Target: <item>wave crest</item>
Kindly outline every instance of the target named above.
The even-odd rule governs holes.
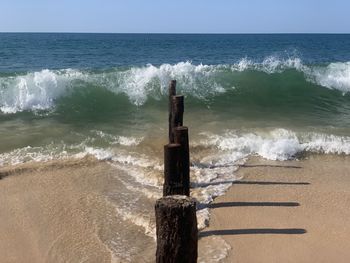
[[[242,72],[246,70],[252,70],[264,72],[270,74],[276,73],[280,73],[287,69],[295,69],[301,71],[305,70],[307,67],[303,65],[303,64],[300,58],[293,58],[283,59],[274,56],[270,56],[266,58],[261,62],[255,62],[247,58],[243,58],[237,63],[232,65],[231,68],[232,71],[237,71]]]
[[[317,84],[328,88],[340,90],[344,93],[350,92],[350,62],[341,63],[340,61],[336,63],[332,63],[325,67],[320,67],[312,68],[306,71],[306,76],[312,81]]]
[[[350,154],[350,137],[339,136],[317,133],[297,133],[289,130],[281,129],[276,129],[266,133],[247,133],[240,135],[234,132],[229,132],[223,135],[217,135],[204,134],[207,138],[200,142],[203,145],[214,146],[223,151],[230,152],[226,159],[221,161],[234,161],[247,156],[256,154],[266,159],[273,160],[280,160],[280,161],[292,159],[299,153],[304,151],[314,153],[337,154]]]
[[[261,62],[255,62],[245,58],[232,65],[195,65],[190,62],[181,62],[173,65],[163,64],[159,66],[149,65],[143,67],[119,68],[103,71],[82,71],[70,69],[60,70],[45,70],[25,74],[0,77],[0,110],[4,113],[14,113],[24,111],[48,110],[54,107],[59,99],[73,94],[77,87],[85,89],[92,87],[107,90],[116,94],[125,94],[131,103],[137,106],[144,105],[149,98],[159,100],[166,97],[168,84],[171,79],[178,79],[179,92],[206,102],[213,97],[231,90],[237,85],[244,89],[245,83],[238,75],[246,71],[250,80],[255,78],[254,72],[263,72],[267,74],[283,74],[287,70],[294,70],[303,74],[306,81],[331,89],[335,89],[345,93],[350,92],[350,62],[343,62],[331,63],[325,66],[308,66],[303,64],[300,58],[294,58],[282,59],[272,56],[266,58]]]
[[[27,110],[44,110],[52,108],[55,104],[55,99],[60,97],[66,95],[69,88],[71,80],[81,78],[83,74],[79,72],[70,69],[59,71],[51,71],[46,69],[39,72],[30,73],[20,76],[15,76],[4,78],[0,78],[1,97],[0,100],[0,110],[5,113],[14,113]]]
[[[205,65],[194,65],[189,62],[181,62],[174,65],[164,64],[158,67],[151,65],[150,64],[144,67],[137,67],[121,72],[114,72],[104,75],[104,82],[106,87],[115,93],[123,93],[127,95],[132,103],[139,106],[145,103],[148,97],[150,96],[157,99],[167,94],[167,87],[170,80],[175,79],[177,80],[183,93],[191,95],[198,98],[204,98],[218,93],[225,92],[225,90],[219,83],[215,77],[216,73],[220,72],[221,66]]]

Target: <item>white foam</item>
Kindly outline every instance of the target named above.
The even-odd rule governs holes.
[[[141,227],[145,229],[145,234],[155,239],[156,239],[156,232],[155,223],[145,214],[141,214],[135,213],[131,211],[127,211],[126,209],[123,209],[116,207],[116,211],[119,216],[124,220],[130,221],[134,224]]]
[[[230,67],[232,71],[237,71],[241,72],[247,70],[252,70],[261,71],[270,74],[276,73],[280,73],[287,69],[294,69],[302,71],[308,68],[302,63],[301,59],[297,57],[289,58],[280,58],[277,56],[268,56],[261,62],[255,62],[247,58],[242,58],[239,62],[234,64]]]
[[[114,73],[110,76],[112,81],[110,87],[111,90],[117,93],[125,93],[134,104],[139,105],[144,104],[149,96],[157,99],[166,94],[168,84],[171,79],[176,79],[181,86],[183,94],[190,94],[193,96],[200,98],[206,97],[210,94],[217,94],[225,91],[214,79],[215,74],[221,67],[208,65],[194,65],[189,62],[181,62],[173,65],[169,64],[163,64],[158,67],[149,64],[145,67],[135,68],[122,72],[119,72],[116,76]],[[211,87],[206,89],[202,87]]]
[[[64,145],[56,145],[51,144],[44,147],[33,147],[29,146],[21,148],[8,152],[0,154],[0,166],[11,165],[15,165],[24,163],[29,162],[43,162],[55,160],[59,160],[78,157],[73,154],[72,155],[67,152]]]
[[[225,258],[227,257],[228,253],[231,248],[226,242],[224,239],[218,236],[213,236],[211,237],[207,237],[203,239],[200,240],[198,250],[199,250],[198,261],[200,263],[205,263],[220,262]]]
[[[72,79],[82,78],[84,76],[81,72],[70,69],[59,71],[53,71],[45,69],[39,72],[29,73],[25,75],[21,75],[14,77],[0,78],[1,95],[0,100],[0,110],[5,113],[13,113],[26,110],[43,110],[52,108],[55,104],[55,100],[60,97],[67,94],[70,87],[69,84]]]
[[[251,68],[252,65],[254,65],[253,61],[252,61],[247,58],[245,58],[241,59],[238,63],[234,64],[231,68],[233,71],[237,71],[241,72]]]
[[[197,165],[195,160],[192,170],[193,182],[211,182],[216,180],[230,169],[237,169],[232,165],[236,165],[250,155],[258,155],[264,158],[272,160],[287,160],[293,158],[300,152],[305,151],[317,153],[336,154],[350,154],[350,137],[312,132],[296,132],[284,129],[275,129],[268,131],[242,132],[232,131],[228,131],[222,134],[203,133],[201,139],[193,142],[192,147],[199,145],[216,148],[220,150],[219,152],[209,152],[198,160],[199,164]],[[0,165],[7,165],[16,164],[31,161],[45,161],[57,159],[76,157],[80,158],[90,154],[101,160],[107,160],[124,167],[132,172],[132,168],[138,169],[142,169],[144,174],[148,171],[155,171],[160,174],[163,170],[161,160],[147,155],[117,148],[102,148],[87,146],[95,140],[87,137],[84,141],[78,144],[68,146],[62,143],[58,144],[51,144],[41,147],[33,147],[29,146],[21,148],[8,152],[0,154]],[[158,179],[149,183],[154,186],[158,185]],[[140,141],[131,139],[133,145]]]
[[[332,154],[344,154],[349,155],[350,153],[350,137],[344,136],[327,135],[323,134],[312,133],[308,135],[304,135],[304,138],[305,142],[301,143],[301,147],[306,151],[319,153]]]
[[[197,219],[197,226],[198,230],[202,230],[209,225],[210,213],[210,212],[209,208],[203,208],[199,210],[198,209],[196,213]]]
[[[132,184],[125,181],[120,178],[118,178],[123,184],[125,187],[127,189],[132,192],[138,192],[143,195],[147,197],[148,199],[152,199],[155,200],[161,198],[163,194],[161,190],[161,188],[157,188],[153,187],[152,189],[147,189],[144,185],[138,186],[132,185]]]
[[[138,138],[134,137],[118,136],[107,133],[102,131],[95,130],[91,132],[95,133],[94,134],[105,140],[111,145],[115,145],[117,144],[125,146],[136,146],[140,144],[143,140],[145,138],[141,137]]]
[[[135,153],[133,153],[128,154],[117,154],[113,156],[112,161],[133,166],[136,166],[144,168],[151,168],[156,170],[161,169],[161,165],[158,161],[154,159],[150,160],[147,156],[140,154]]]
[[[113,158],[114,154],[110,149],[106,149],[90,147],[85,147],[85,151],[81,154],[86,155],[91,155],[95,157],[96,159],[101,160],[110,160]]]
[[[350,137],[330,135],[317,133],[298,133],[283,129],[277,129],[267,132],[261,132],[238,134],[232,132],[228,132],[223,135],[216,135],[208,134],[206,139],[202,141],[203,144],[215,146],[221,150],[228,151],[232,154],[235,155],[247,156],[252,154],[256,154],[264,158],[272,160],[287,160],[295,157],[296,154],[303,151],[318,153],[350,154]]]
[[[332,63],[325,67],[317,67],[306,70],[305,69],[305,73],[308,79],[309,80],[319,85],[332,89],[336,89],[341,91],[345,93],[350,91],[350,62],[338,62],[336,63]]]

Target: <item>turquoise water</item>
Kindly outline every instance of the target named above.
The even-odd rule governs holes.
[[[135,34],[10,34],[0,33],[0,166],[33,161],[41,161],[70,158],[80,158],[89,154],[107,162],[128,174],[116,188],[125,198],[114,203],[119,215],[129,223],[145,230],[145,243],[154,234],[153,205],[156,197],[161,195],[162,169],[162,146],[167,142],[167,87],[170,79],[177,79],[178,93],[185,95],[185,124],[190,127],[192,193],[198,200],[202,208],[216,196],[225,192],[229,184],[218,184],[208,187],[196,187],[201,183],[229,181],[236,180],[234,173],[238,165],[251,155],[258,155],[266,159],[283,160],[293,159],[305,152],[325,154],[350,154],[350,35],[306,35],[302,34],[260,35],[191,35]],[[126,260],[132,260],[133,242],[125,237],[123,244],[114,241],[116,246],[123,247],[128,253],[116,255]],[[199,209],[198,214],[200,227],[205,227],[209,215],[207,209]],[[137,206],[140,199],[147,205]]]

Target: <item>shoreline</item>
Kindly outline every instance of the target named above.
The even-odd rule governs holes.
[[[205,240],[209,237],[219,237],[224,239],[231,247],[226,258],[222,262],[329,262],[346,262],[350,254],[350,230],[348,202],[350,198],[350,168],[347,167],[350,160],[350,156],[340,155],[318,155],[312,154],[305,159],[292,161],[270,161],[256,157],[252,157],[238,170],[237,175],[241,180],[233,184],[223,196],[218,197],[209,205],[211,213],[209,227],[203,230],[200,234],[201,239]]]
[[[346,201],[350,199],[350,177],[346,176],[350,170],[347,166],[350,156],[340,155],[311,155],[299,161],[270,161],[257,157],[252,157],[235,172],[236,177],[241,179],[233,183],[224,195],[216,197],[209,206],[210,216],[209,226],[200,231],[199,246],[199,262],[209,262],[212,258],[219,262],[246,261],[255,262],[326,262],[330,260],[340,262],[349,255],[346,245],[350,239],[350,226],[347,222],[350,212],[346,211]],[[71,159],[60,161],[34,162],[0,168],[0,207],[1,211],[0,218],[0,251],[4,251],[0,257],[0,261],[9,262],[69,262],[84,258],[90,263],[98,258],[99,262],[152,262],[155,246],[152,237],[143,237],[150,241],[147,245],[144,240],[134,239],[141,234],[144,235],[144,230],[141,226],[128,225],[128,229],[123,229],[120,225],[123,220],[115,211],[115,205],[107,196],[116,186],[115,175],[123,178],[124,174],[107,162],[98,160],[91,156],[80,159]],[[123,254],[123,250],[115,251],[112,244],[115,233],[129,236],[140,249],[130,256],[134,261],[115,256]],[[332,251],[327,255],[323,255],[319,251]]]

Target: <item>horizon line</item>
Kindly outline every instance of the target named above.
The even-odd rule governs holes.
[[[72,31],[0,31],[1,34],[5,33],[9,34],[13,33],[26,34],[155,34],[159,35],[164,34],[171,35],[274,35],[281,34],[279,35],[288,34],[294,35],[301,34],[310,34],[317,35],[326,34],[331,35],[342,34],[347,35],[345,34],[350,34],[350,32],[96,32],[90,31],[92,32]]]

